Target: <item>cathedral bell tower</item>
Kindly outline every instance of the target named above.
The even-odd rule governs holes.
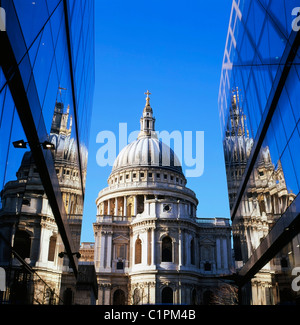
[[[149,95],[151,95],[152,94],[148,90],[145,94],[147,95],[146,100],[146,104],[144,109],[142,118],[140,120],[141,130],[139,134],[138,139],[139,139],[146,136],[147,137],[154,137],[156,136],[155,131],[155,119],[153,116],[153,111],[150,105],[150,99]]]

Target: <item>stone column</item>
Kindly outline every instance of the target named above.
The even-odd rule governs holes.
[[[178,238],[179,236],[178,243],[178,264],[179,268],[181,267],[182,263],[182,231],[183,230],[179,229],[179,234]]]
[[[108,232],[107,235],[107,243],[106,260],[106,269],[107,269],[111,270],[111,266],[112,262],[111,264],[112,256],[112,232]]]
[[[40,245],[42,248],[42,243],[44,243],[46,239],[44,238],[45,234],[45,229],[42,225],[41,227],[40,238]],[[38,262],[43,262],[44,260],[44,256],[43,251],[41,248],[39,254]]]
[[[99,247],[100,249],[99,244],[98,229],[94,234],[95,238],[94,255],[95,269],[97,270],[99,266]]]
[[[123,212],[124,210],[124,215],[126,218],[127,214],[127,196],[124,196],[124,207]]]
[[[99,256],[100,262],[100,269],[104,269],[104,265],[106,253],[105,240],[106,237],[105,232],[101,232],[100,247],[101,251],[100,252],[100,258]]]
[[[226,270],[228,270],[228,263],[227,248],[227,239],[225,238],[223,238],[223,248],[222,246],[223,250],[223,268]]]
[[[226,238],[227,244],[227,248],[228,260],[229,266],[228,264],[228,269],[231,269],[232,265],[232,259],[231,244],[231,240],[230,236],[227,236]]]
[[[111,213],[110,209],[111,209],[110,203],[110,199],[108,199],[107,204],[107,215],[110,215]]]
[[[188,232],[185,232],[185,247],[184,245],[185,253],[185,265],[190,265],[190,249],[189,245],[190,241],[190,237]]]
[[[155,245],[156,247],[155,242],[155,230],[153,227],[151,230],[151,244],[152,242],[151,249],[151,265],[155,265]]]
[[[41,236],[40,241],[40,247],[39,262],[46,263],[47,263],[48,259],[49,245],[50,236],[51,236],[50,230],[45,227],[42,226]]]
[[[134,196],[134,216],[138,215],[137,214],[137,196]]]
[[[148,229],[147,230],[147,265],[149,265],[149,267],[152,263],[152,248],[153,244],[152,239],[152,235],[151,228],[150,228]]]
[[[216,249],[217,257],[216,255],[217,265],[217,270],[220,270],[221,268],[221,245],[220,240],[218,237],[216,240]]]
[[[104,305],[104,288],[101,284],[101,286],[99,286],[98,293],[98,305]]]
[[[111,296],[111,287],[110,285],[106,285],[104,288],[104,305],[111,305],[112,302],[110,301],[111,299],[110,300]]]
[[[115,201],[115,208],[114,211],[115,209],[114,214],[116,216],[118,216],[118,199],[116,196]]]

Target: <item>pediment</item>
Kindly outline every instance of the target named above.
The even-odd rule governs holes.
[[[118,236],[117,235],[114,239],[113,237],[113,241],[115,244],[120,243],[127,243],[129,242],[129,238],[125,236],[121,235]]]
[[[206,246],[205,245],[211,246],[209,245],[215,245],[215,241],[214,238],[210,237],[200,237],[200,245]]]

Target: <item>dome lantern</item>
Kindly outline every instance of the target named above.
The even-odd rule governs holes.
[[[137,139],[125,147],[119,154],[114,163],[113,167],[112,174],[122,169],[131,169],[137,167],[156,167],[171,170],[178,173],[184,177],[180,161],[172,149],[167,145],[158,139],[158,137],[155,131],[155,119],[153,116],[153,111],[150,105],[150,94],[149,90],[145,93],[147,96],[146,101],[146,105],[143,111],[143,115],[140,121],[141,125],[141,129]]]
[[[150,105],[150,99],[149,95],[151,95],[151,94],[148,89],[145,94],[147,95],[146,99],[146,103],[145,107],[143,111],[143,115],[140,120],[141,129],[138,138],[139,139],[143,137],[156,137],[155,130],[155,119],[153,116],[153,111]]]

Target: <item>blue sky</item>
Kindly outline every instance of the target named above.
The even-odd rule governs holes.
[[[95,201],[100,190],[107,186],[107,179],[111,171],[111,166],[103,167],[98,166],[96,159],[97,152],[102,145],[96,142],[97,134],[105,129],[114,132],[118,140],[119,123],[127,123],[128,133],[139,129],[139,122],[145,103],[145,92],[149,89],[151,93],[151,103],[156,121],[156,129],[160,131],[192,131],[194,136],[199,131],[204,131],[204,174],[200,177],[187,178],[187,186],[195,192],[199,201],[197,213],[198,217],[229,217],[229,211],[225,171],[218,108],[218,94],[222,62],[231,7],[231,0],[208,1],[196,0],[176,1],[164,0],[140,1],[132,0],[96,0],[96,24],[95,28],[96,56],[96,81],[90,140],[85,203],[81,241],[94,241],[92,224],[96,219],[96,208]]]

